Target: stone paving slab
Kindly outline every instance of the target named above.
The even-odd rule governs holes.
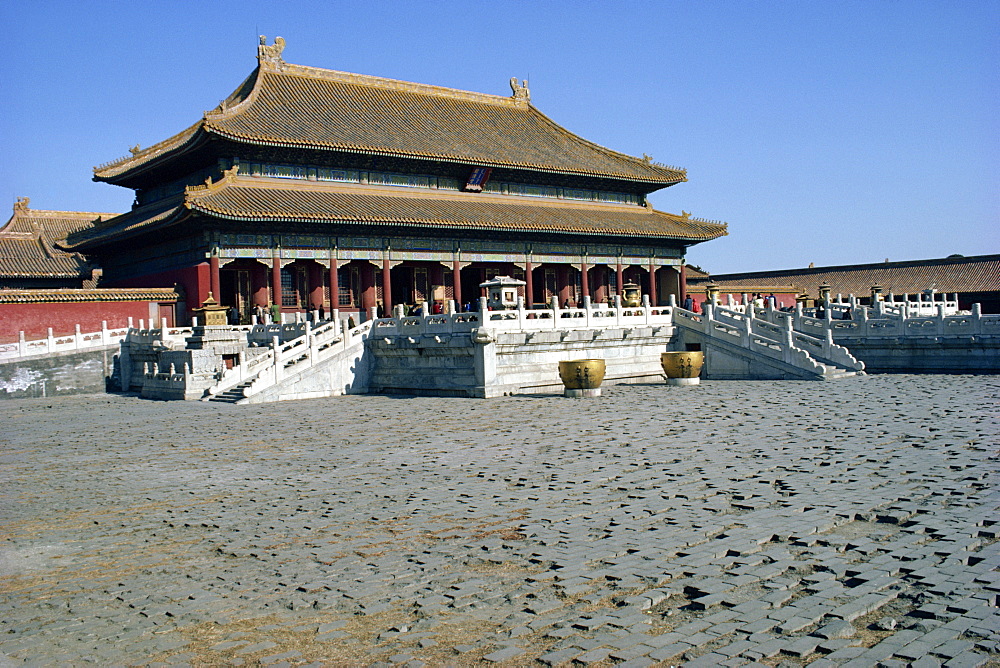
[[[990,376],[867,376],[831,382],[705,382],[698,387],[614,386],[590,401],[541,396],[481,400],[386,397],[349,397],[249,406],[153,401],[101,395],[0,403],[0,664],[461,665],[779,665],[978,665],[1000,662],[1000,492],[997,488],[1000,379]]]

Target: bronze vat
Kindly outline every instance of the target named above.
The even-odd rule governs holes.
[[[697,378],[700,374],[704,361],[704,353],[701,351],[679,351],[677,352],[665,352],[661,354],[661,365],[665,374],[669,378]]]
[[[559,375],[567,390],[585,390],[599,388],[604,379],[606,368],[605,359],[582,359],[581,360],[559,361]]]

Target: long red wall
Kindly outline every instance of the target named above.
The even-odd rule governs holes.
[[[207,298],[210,287],[209,265],[206,261],[200,264],[171,271],[145,275],[122,281],[110,282],[108,287],[134,287],[139,288],[172,287],[176,284],[182,286],[186,295],[187,317],[190,317],[191,309],[199,307]]]
[[[173,304],[157,307],[156,302],[142,301],[87,302],[18,303],[0,303],[0,343],[18,341],[20,331],[24,331],[26,340],[40,339],[47,337],[47,328],[52,327],[55,337],[74,333],[76,324],[80,325],[83,333],[101,330],[102,321],[106,321],[109,329],[126,326],[130,316],[137,327],[140,319],[149,322],[152,304],[154,314],[159,312],[159,317],[168,317],[168,325],[174,325]]]

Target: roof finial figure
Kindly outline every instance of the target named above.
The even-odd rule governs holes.
[[[128,149],[133,156],[141,152],[141,148],[139,143],[138,145],[138,143]]]
[[[283,63],[281,56],[283,50],[285,46],[285,40],[279,36],[275,38],[273,45],[266,45],[267,38],[262,34],[259,39],[258,52],[258,59],[259,63],[278,64]]]
[[[523,80],[520,84],[515,76],[510,79],[510,85],[513,92],[512,96],[514,100],[519,101],[530,102],[530,92],[527,80]]]
[[[30,197],[20,197],[20,196],[16,198],[14,206],[14,211],[25,211],[29,209]]]

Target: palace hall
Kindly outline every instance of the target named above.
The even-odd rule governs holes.
[[[401,304],[434,303],[435,309],[476,303],[484,280],[507,275],[524,282],[518,289],[527,306],[608,301],[628,283],[637,283],[656,305],[685,291],[684,253],[689,246],[726,235],[724,223],[654,210],[646,197],[652,192],[686,181],[686,171],[606,149],[566,130],[532,106],[527,82],[510,79],[511,96],[499,96],[285,63],[281,37],[271,45],[261,38],[256,69],[225,99],[188,128],[154,145],[130,148],[130,155],[95,168],[93,179],[135,190],[132,209],[69,234],[62,249],[84,255],[102,269],[102,286],[126,288],[181,287],[186,297],[184,319],[211,294],[245,321],[256,306],[287,312],[314,310],[368,313]]]

